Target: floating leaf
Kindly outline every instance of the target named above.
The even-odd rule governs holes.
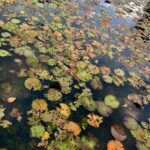
[[[32,109],[34,109],[36,111],[43,111],[47,110],[48,105],[45,100],[41,99],[37,99],[33,101],[32,104]]]
[[[62,94],[57,90],[52,88],[50,89],[49,89],[47,94],[45,94],[45,96],[48,100],[53,101],[57,101],[61,100],[62,96]]]
[[[10,56],[10,53],[8,51],[0,49],[0,57],[3,57]]]
[[[26,88],[30,90],[33,89],[34,91],[39,90],[43,89],[42,88],[42,86],[40,80],[39,80],[36,78],[28,78],[27,81],[26,79],[24,84]]]
[[[40,125],[37,125],[33,126],[30,128],[31,132],[31,136],[37,138],[41,138],[43,135],[45,131],[45,130],[44,126]]]
[[[16,100],[16,97],[9,97],[7,100],[7,102],[12,103]]]
[[[124,146],[123,145],[120,141],[114,140],[110,140],[107,144],[107,150],[125,150]]]
[[[105,95],[104,101],[105,105],[111,107],[113,109],[117,109],[118,108],[120,104],[119,101],[115,96],[111,95],[107,95],[106,97]]]

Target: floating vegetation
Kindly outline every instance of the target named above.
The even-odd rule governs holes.
[[[4,50],[1,50],[0,48],[0,57],[3,57],[10,56],[10,53],[8,51]]]
[[[57,101],[61,100],[62,96],[62,95],[58,90],[54,89],[49,89],[47,94],[45,94],[45,96],[48,100],[53,101]]]
[[[149,116],[150,96],[150,81],[149,26],[149,15],[148,11],[144,13],[144,2],[126,2],[124,6],[122,1],[96,0],[29,0],[1,0],[0,3],[0,109],[0,150],[24,149],[33,150],[37,149],[46,150],[94,150],[98,149],[117,150],[132,150],[130,149],[146,150],[150,150],[150,120]]]
[[[104,101],[105,105],[111,107],[113,109],[117,109],[119,106],[120,105],[119,100],[117,100],[115,96],[111,95],[107,95],[106,97],[105,95]]]
[[[107,150],[125,150],[123,145],[120,141],[114,140],[110,140],[107,144]]]
[[[42,85],[40,81],[41,80],[39,80],[36,78],[28,78],[27,81],[26,79],[24,84],[27,89],[31,90],[32,89],[36,91],[37,90],[41,90],[42,89]]]

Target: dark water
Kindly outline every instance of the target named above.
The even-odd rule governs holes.
[[[17,97],[17,101],[12,104],[9,104],[4,102],[0,102],[0,104],[3,103],[7,108],[8,113],[13,107],[17,107],[21,110],[23,118],[21,122],[18,122],[8,116],[6,117],[13,122],[13,126],[9,127],[8,129],[4,129],[0,128],[0,147],[8,148],[8,150],[39,150],[41,149],[36,147],[36,140],[31,140],[29,132],[29,128],[30,128],[27,124],[27,116],[26,112],[31,109],[31,104],[34,99],[39,98],[43,98],[44,91],[40,92],[28,91],[24,88],[24,82],[25,78],[18,78],[16,74],[21,68],[27,67],[25,61],[25,57],[14,54],[13,57],[7,58],[0,58],[0,83],[8,82],[12,85],[15,90],[14,92]],[[86,130],[85,135],[92,134],[97,138],[98,142],[96,150],[106,150],[106,143],[113,138],[110,131],[110,126],[115,123],[123,125],[122,121],[125,114],[131,114],[136,117],[138,121],[143,121],[148,117],[149,113],[149,105],[145,106],[144,110],[138,108],[134,105],[131,104],[131,110],[127,110],[126,108],[121,107],[113,112],[110,118],[104,118],[105,121],[101,124],[99,128],[88,127],[87,132]],[[94,99],[101,101],[107,94],[112,94],[116,95],[119,99],[121,104],[123,104],[123,98],[132,92],[139,92],[139,90],[131,87],[130,85],[126,84],[122,87],[119,87],[103,82],[104,89],[100,91],[93,90]],[[125,19],[117,18],[115,12],[115,6],[108,7],[102,0],[101,3],[101,7],[95,7],[96,13],[101,13],[102,9],[105,8],[108,14],[113,16],[111,20],[112,26],[114,28],[119,24],[130,27],[132,27],[136,24],[128,17]],[[117,58],[111,59],[106,56],[98,58],[98,64],[99,66],[107,64],[112,69],[119,67],[126,71],[126,74],[130,68],[123,64],[118,61]],[[128,136],[124,143],[126,150],[135,150],[137,149],[135,145],[135,140],[130,134],[129,130],[125,130]],[[32,17],[32,14],[37,15],[40,13],[26,6],[18,6],[16,7],[12,7],[12,11],[26,10],[27,12],[29,9],[28,15]],[[82,116],[86,116],[89,112],[81,107],[72,117],[78,122],[82,121],[81,120]],[[66,99],[71,99],[76,91],[72,91],[69,95],[63,95],[64,102],[68,100]],[[13,60],[17,58],[22,60],[22,65],[17,65]],[[125,51],[124,55],[127,57],[130,55],[130,51]],[[15,73],[11,73],[11,69],[15,71]],[[116,37],[115,42],[118,42],[118,39]],[[42,10],[38,10],[42,14],[43,14]],[[80,116],[79,118],[75,118],[74,116]],[[8,48],[6,45],[4,49]],[[2,91],[0,91],[0,95],[1,93],[3,95]],[[90,85],[86,86],[91,88]],[[2,19],[2,17],[0,14],[0,18]],[[5,8],[6,10],[10,8]],[[41,22],[43,22],[41,17]],[[1,15],[3,13],[2,10]],[[110,36],[114,36],[113,34]]]

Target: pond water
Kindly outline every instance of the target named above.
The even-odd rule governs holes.
[[[148,1],[120,1],[114,0],[110,1],[100,0],[53,0],[49,1],[45,0],[2,0],[0,3],[0,150],[59,150],[149,150],[150,148],[150,46],[150,41],[149,14],[143,10],[145,6],[149,5]]]

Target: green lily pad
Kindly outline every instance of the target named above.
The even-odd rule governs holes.
[[[107,95],[106,97],[105,95],[104,101],[105,105],[111,107],[113,109],[117,109],[118,108],[120,104],[118,100],[117,100],[115,96],[111,95]]]
[[[10,53],[8,51],[4,50],[1,50],[0,48],[0,57],[3,57],[10,56]]]
[[[45,131],[45,127],[41,125],[36,125],[34,126],[33,126],[30,128],[31,132],[31,136],[37,138],[41,138],[43,135]]]
[[[76,75],[78,79],[79,79],[85,82],[92,80],[92,75],[89,73],[85,71],[78,71]]]
[[[6,38],[11,36],[11,34],[7,32],[3,32],[2,34],[1,32],[2,37]]]
[[[18,19],[13,19],[10,21],[14,24],[19,24],[21,21]]]
[[[107,75],[103,75],[103,80],[107,83],[112,83],[113,82],[113,78],[111,76]]]

